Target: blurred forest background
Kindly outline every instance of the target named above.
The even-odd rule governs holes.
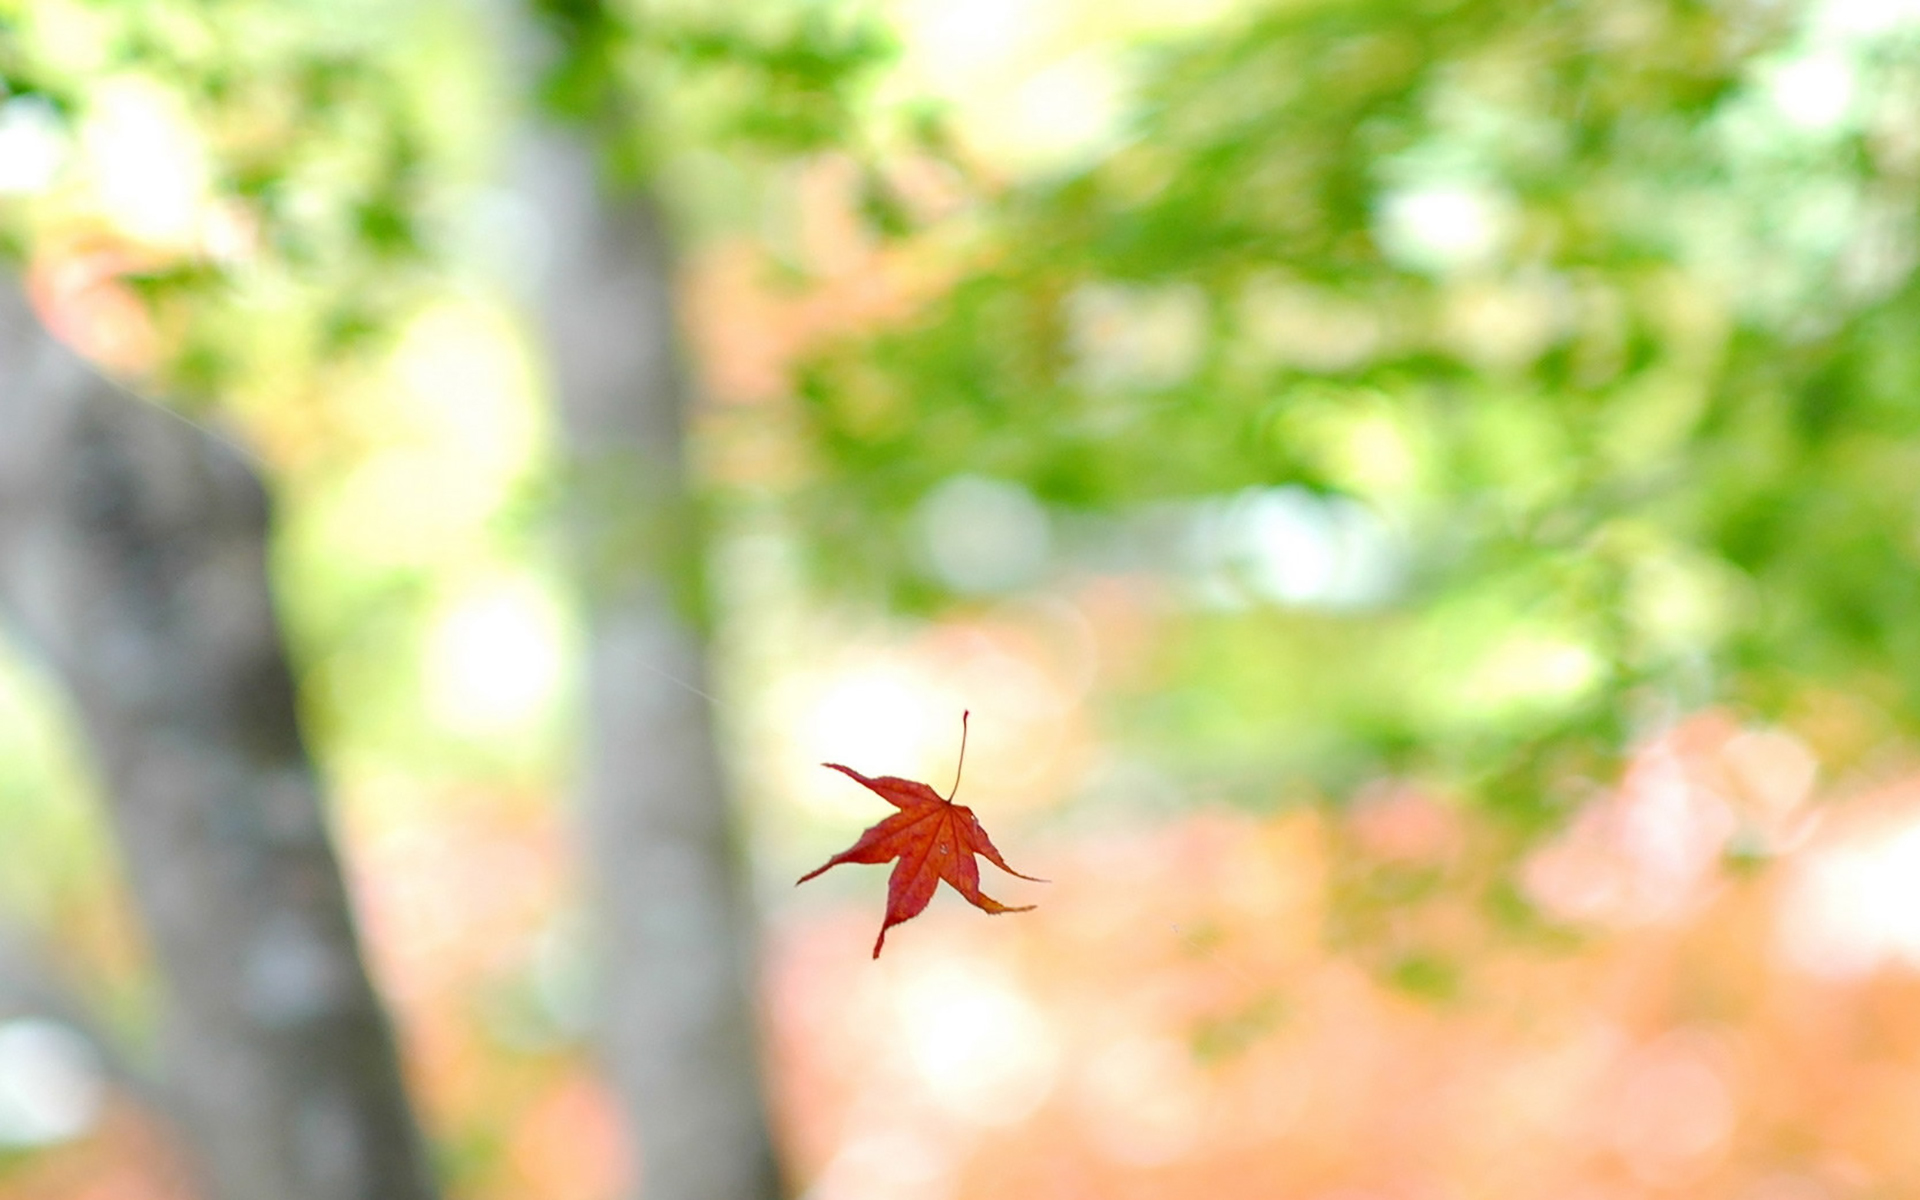
[[[1920,1193],[1920,6],[1909,0],[812,0],[0,1],[0,858],[0,1199],[973,1200],[1007,1196],[1818,1200]],[[989,921],[946,894],[869,962],[884,873],[853,869],[790,886],[884,813],[822,760],[946,784],[965,707],[974,715],[963,795],[1016,866],[1054,881],[987,888],[1036,912]]]

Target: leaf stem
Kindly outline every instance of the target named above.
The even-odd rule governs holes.
[[[956,767],[956,777],[952,788],[946,800],[950,804],[957,793],[963,767],[967,740],[968,718],[971,710],[963,710],[962,725],[962,738],[958,761]]]

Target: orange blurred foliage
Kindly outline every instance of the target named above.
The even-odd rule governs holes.
[[[1600,842],[1620,905],[1575,927],[1539,925],[1500,901],[1499,832],[1434,798],[1400,789],[1339,812],[1299,810],[1268,818],[1214,813],[1027,854],[1058,883],[1025,924],[987,923],[939,904],[887,962],[867,964],[853,916],[787,921],[775,942],[771,991],[783,1117],[794,1156],[818,1200],[965,1200],[970,1197],[1713,1197],[1743,1200],[1908,1194],[1920,1188],[1920,1152],[1909,1135],[1920,1105],[1920,953],[1819,968],[1789,934],[1822,858],[1860,845],[1860,822],[1880,831],[1920,829],[1920,784],[1909,783],[1822,810],[1833,817],[1763,868],[1730,871],[1726,851],[1742,822],[1775,820],[1811,775],[1781,739],[1708,715],[1644,747],[1624,785],[1536,857],[1529,877],[1550,877],[1567,843]]]

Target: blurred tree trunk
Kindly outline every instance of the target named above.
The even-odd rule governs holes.
[[[587,636],[586,748],[579,788],[604,937],[604,1049],[629,1116],[646,1200],[770,1200],[781,1192],[762,1096],[752,978],[755,938],[718,758],[708,692],[700,526],[688,488],[684,430],[686,389],[678,358],[669,242],[657,207],[644,192],[615,192],[604,182],[594,147],[571,131],[547,125],[530,149],[525,188],[539,212],[546,258],[542,307],[568,457],[569,517]]]
[[[165,984],[164,1090],[213,1195],[221,1200],[429,1200],[435,1194],[424,1146],[407,1103],[390,1027],[365,973],[312,766],[297,723],[294,690],[265,574],[266,493],[240,453],[207,432],[125,394],[53,340],[38,324],[15,285],[0,279],[0,607],[65,684],[96,762],[125,866]]]

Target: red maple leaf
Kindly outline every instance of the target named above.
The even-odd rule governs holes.
[[[1037,882],[1046,882],[1013,870],[1004,860],[969,807],[952,804],[952,793],[944,799],[924,783],[891,776],[870,778],[842,764],[821,764],[845,774],[901,810],[867,829],[855,844],[796,882],[802,883],[843,862],[874,864],[899,859],[889,879],[887,910],[872,956],[878,959],[888,929],[923,912],[943,878],[974,906],[992,914],[1030,910],[1035,906],[1007,906],[981,893],[976,855],[982,855],[1006,873]],[[968,713],[964,713],[960,760],[963,765]],[[957,767],[954,794],[960,781]]]

